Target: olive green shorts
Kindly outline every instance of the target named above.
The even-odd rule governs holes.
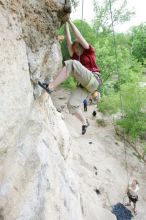
[[[74,60],[68,60],[64,62],[67,70],[67,74],[73,76],[79,84],[81,84],[83,88],[79,87],[78,87],[72,92],[71,97],[70,97],[67,105],[68,105],[69,112],[73,114],[78,111],[80,107],[83,103],[83,100],[91,93],[98,89],[99,84],[97,80],[94,80],[89,89],[87,91],[86,87],[89,83],[91,79],[92,78],[94,77],[93,73],[85,67],[78,61]]]

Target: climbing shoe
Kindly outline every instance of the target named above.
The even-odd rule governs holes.
[[[48,87],[48,84],[46,83],[42,83],[39,81],[38,80],[38,85],[42,88],[48,93],[50,94],[54,91],[52,89],[51,91]]]
[[[83,136],[86,132],[86,130],[88,126],[86,125],[82,125],[82,134]]]
[[[90,125],[87,119],[86,120],[87,125],[86,123],[86,125],[82,125],[82,134],[83,136],[86,132],[87,127]]]

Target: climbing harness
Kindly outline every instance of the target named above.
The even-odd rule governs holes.
[[[95,92],[93,90],[93,86],[95,82],[96,81],[97,81],[94,75],[92,75],[90,80],[86,86],[84,87],[90,92]]]

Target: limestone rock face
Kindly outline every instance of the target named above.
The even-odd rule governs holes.
[[[69,1],[33,0],[0,0],[0,103],[0,220],[84,220],[82,210],[80,193],[78,183],[72,170],[67,160],[68,155],[72,141],[60,113],[58,113],[53,105],[50,97],[46,94],[37,85],[37,80],[49,80],[60,69],[62,60],[60,48],[56,36],[57,31],[63,21],[66,14],[70,12],[70,6]]]

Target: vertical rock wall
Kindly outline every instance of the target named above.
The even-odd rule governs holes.
[[[57,40],[57,31],[60,26],[65,20],[67,15],[70,11],[70,0],[0,0],[0,220],[82,220],[115,219],[112,214],[103,208],[93,190],[87,180],[89,177],[85,170],[85,179],[81,177],[80,167],[82,167],[82,158],[78,154],[80,166],[78,166],[72,158],[76,158],[78,155],[72,155],[70,149],[78,149],[77,142],[73,142],[65,125],[60,113],[58,113],[52,103],[51,97],[39,88],[37,84],[38,80],[47,81],[55,75],[62,65],[62,58],[59,44]]]
[[[0,0],[0,62],[1,66],[0,71],[0,220],[57,220],[61,219],[63,220],[82,219],[80,204],[80,197],[78,187],[74,181],[74,177],[67,163],[66,159],[71,142],[69,134],[61,117],[52,104],[51,98],[40,89],[37,85],[37,80],[47,80],[55,74],[61,66],[61,54],[60,47],[56,39],[56,32],[60,25],[65,14],[68,13],[64,8],[64,1],[34,0]]]

